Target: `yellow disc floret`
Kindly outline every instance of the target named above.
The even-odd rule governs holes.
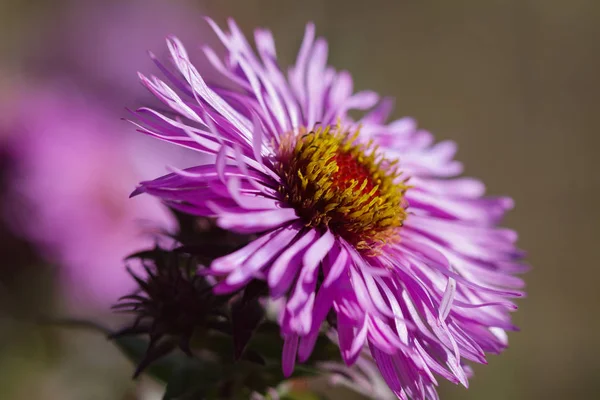
[[[388,241],[397,238],[397,228],[401,226],[406,217],[404,194],[408,187],[400,178],[396,160],[391,161],[384,158],[377,152],[377,147],[370,141],[366,143],[357,143],[359,129],[352,134],[342,130],[339,124],[334,127],[318,127],[311,131],[304,129],[287,135],[282,142],[278,156],[280,172],[283,183],[279,189],[286,201],[293,206],[308,226],[317,227],[321,226],[326,227],[358,248],[375,250]]]

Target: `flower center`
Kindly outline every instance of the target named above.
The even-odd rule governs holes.
[[[318,227],[327,227],[360,249],[376,249],[397,236],[395,228],[401,227],[406,217],[406,204],[404,194],[408,187],[400,178],[397,166],[397,160],[391,161],[382,157],[371,141],[367,143],[356,143],[359,131],[352,133],[344,132],[339,125],[333,128],[329,126],[316,128],[308,133],[305,128],[296,133],[291,133],[283,139],[279,154],[279,170],[283,183],[279,189],[286,201],[293,206],[300,217],[306,222],[307,226]]]

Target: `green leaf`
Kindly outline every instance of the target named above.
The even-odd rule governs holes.
[[[323,398],[316,394],[312,392],[306,391],[299,392],[297,391],[292,391],[280,397],[281,399],[282,400],[322,400]]]
[[[216,362],[194,358],[187,358],[185,361],[177,365],[172,371],[172,377],[168,382],[163,400],[198,400],[206,398],[210,392],[213,392],[216,388],[217,383],[221,380],[223,373],[221,366]]]
[[[168,382],[176,367],[190,357],[177,350],[164,355],[151,363],[143,372],[148,375],[164,383]],[[139,337],[125,336],[112,339],[115,344],[123,353],[130,360],[138,367],[146,357],[149,341]]]
[[[234,351],[234,356],[237,361],[241,356],[257,328],[263,320],[265,312],[259,301],[262,286],[254,281],[246,288],[243,296],[235,301],[231,307],[231,316]]]
[[[136,366],[147,366],[144,373],[168,385],[164,399],[169,400],[233,399],[248,398],[251,391],[263,393],[269,388],[278,387],[284,380],[281,367],[281,353],[283,342],[278,324],[264,320],[255,330],[251,338],[245,337],[236,343],[231,335],[217,330],[202,331],[193,336],[191,344],[193,349],[200,350],[195,357],[189,357],[176,348],[176,343],[158,342],[148,351],[149,340],[142,336],[119,335],[111,340]],[[296,365],[292,378],[316,376],[320,373],[313,362],[325,359],[331,360],[339,357],[339,349],[323,336],[317,342],[314,353],[308,363]],[[53,321],[63,326],[81,327],[92,329],[110,337],[114,333],[105,328],[90,321],[72,320]],[[314,395],[303,393],[288,393],[288,400],[315,400]],[[258,319],[247,310],[242,310],[247,312],[252,322]],[[239,312],[238,318],[244,319],[244,312]],[[255,323],[247,323],[248,327],[253,327]]]

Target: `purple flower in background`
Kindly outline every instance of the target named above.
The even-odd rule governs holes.
[[[164,163],[173,163],[181,167],[185,165],[185,151],[134,134],[131,126],[118,120],[124,113],[122,100],[143,101],[139,86],[131,80],[140,64],[150,64],[146,51],[162,41],[166,34],[176,33],[185,37],[196,37],[209,29],[198,23],[190,11],[195,9],[190,2],[167,3],[160,0],[137,0],[122,2],[90,1],[68,1],[68,6],[59,8],[51,24],[37,26],[40,47],[25,55],[23,74],[43,88],[36,90],[12,80],[2,88],[14,92],[12,96],[3,96],[3,113],[0,117],[0,147],[7,141],[7,151],[16,161],[15,176],[10,176],[11,193],[5,214],[15,231],[42,247],[47,258],[58,264],[67,290],[77,301],[106,308],[135,286],[123,267],[123,257],[152,243],[152,236],[141,237],[149,230],[171,226],[173,221],[159,201],[147,199],[130,204],[127,197],[134,182],[164,173]]]
[[[215,217],[220,227],[240,233],[259,234],[258,238],[240,250],[212,262],[211,272],[219,277],[214,290],[223,293],[238,290],[255,278],[267,281],[271,297],[283,299],[285,306],[279,320],[284,338],[283,366],[286,376],[292,372],[297,357],[302,362],[310,356],[322,323],[327,317],[336,330],[342,357],[349,366],[355,362],[366,345],[389,387],[399,398],[437,399],[435,374],[467,386],[468,370],[463,361],[485,362],[485,352],[498,353],[507,346],[506,330],[514,330],[509,313],[517,307],[509,298],[522,296],[523,281],[513,275],[526,269],[520,261],[522,253],[515,248],[516,232],[495,227],[513,201],[503,197],[484,197],[484,184],[472,178],[456,178],[463,166],[453,158],[457,146],[451,142],[433,143],[433,135],[416,127],[414,120],[406,118],[385,124],[392,105],[369,91],[354,93],[350,75],[327,66],[327,42],[315,36],[314,26],[309,24],[295,64],[284,74],[277,63],[273,37],[268,30],[255,31],[257,56],[233,20],[226,33],[209,20],[229,54],[221,61],[210,47],[203,48],[208,59],[230,84],[210,85],[192,64],[178,38],[167,40],[176,72],[157,62],[170,84],[156,77],[140,76],[143,84],[170,108],[169,113],[143,107],[136,112],[141,132],[217,157],[215,163],[173,172],[156,180],[143,182],[134,193],[151,193],[169,205],[192,215]],[[348,114],[349,110],[369,111],[356,122]]]
[[[141,178],[158,173],[160,169],[148,164],[160,154],[130,133],[129,127],[93,102],[74,91],[55,86],[42,90],[28,91],[21,87],[20,95],[12,99],[14,112],[11,123],[5,128],[12,132],[9,142],[10,150],[15,161],[14,173],[10,175],[8,198],[4,213],[15,232],[37,244],[49,260],[59,264],[62,281],[72,300],[71,305],[86,302],[90,305],[97,304],[107,307],[136,286],[123,266],[123,259],[132,252],[151,246],[155,242],[151,232],[172,228],[174,222],[170,214],[158,201],[149,198],[131,203],[126,200],[132,186]]]

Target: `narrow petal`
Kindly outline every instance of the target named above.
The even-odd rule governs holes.
[[[284,344],[282,354],[282,361],[283,373],[286,378],[291,376],[295,367],[295,364],[299,339],[298,335],[287,335],[284,339]]]

